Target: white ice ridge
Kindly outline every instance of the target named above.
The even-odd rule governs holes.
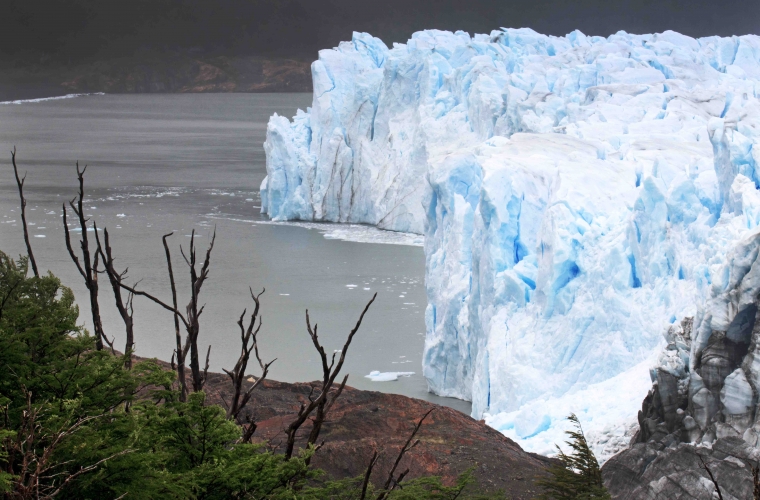
[[[289,119],[272,116],[265,145],[268,177],[262,185],[262,210],[274,219],[371,223],[385,229],[424,234],[428,299],[426,345],[422,367],[432,392],[473,401],[473,415],[506,425],[521,443],[565,425],[552,410],[554,401],[572,411],[570,394],[596,396],[582,405],[606,405],[599,415],[616,415],[614,401],[641,400],[646,392],[642,384],[611,385],[608,380],[631,373],[662,346],[662,326],[693,314],[715,286],[722,286],[727,251],[760,221],[760,149],[755,148],[760,130],[760,38],[756,36],[693,39],[676,33],[588,37],[577,31],[563,37],[544,36],[527,29],[501,29],[484,36],[426,30],[389,50],[379,39],[360,33],[334,50],[323,50],[313,65],[314,107]],[[586,407],[585,428],[593,434],[611,423]]]

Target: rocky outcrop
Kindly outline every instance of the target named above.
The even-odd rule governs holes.
[[[686,318],[678,325],[671,326],[666,333],[667,347],[652,375],[653,389],[644,401],[639,417],[640,430],[637,442],[661,441],[668,436],[678,442],[710,444],[719,438],[739,437],[755,447],[760,441],[760,413],[758,409],[758,388],[760,384],[760,323],[757,319],[760,302],[760,263],[758,259],[760,232],[752,231],[731,253],[723,271],[723,283],[714,283],[712,297],[699,310],[696,318]]]
[[[416,437],[421,442],[405,455],[399,466],[400,470],[409,469],[407,479],[435,475],[441,477],[445,484],[452,485],[461,473],[472,469],[476,486],[485,493],[502,491],[512,500],[531,500],[543,491],[535,483],[556,460],[525,451],[512,440],[480,421],[451,408],[401,395],[361,390],[346,386],[332,408],[321,430],[319,441],[325,443],[312,458],[312,464],[335,479],[351,478],[363,474],[375,450],[379,452],[379,459],[373,470],[372,479],[377,486],[382,486],[401,448],[422,416],[432,408],[433,412],[426,418]],[[244,409],[242,418],[250,417],[258,425],[252,440],[269,443],[269,449],[283,451],[286,436],[284,430],[297,414],[301,403],[308,398],[312,390],[321,386],[321,382],[293,383],[265,380],[252,393],[251,399]],[[208,403],[225,406],[232,396],[232,388],[228,375],[209,372],[204,387]],[[297,437],[296,446],[304,447],[311,428],[308,420]],[[171,365],[164,361],[153,359],[160,367],[170,371]],[[247,390],[256,379],[244,380],[243,392]],[[146,359],[133,355],[135,362]],[[191,384],[189,372],[187,382]]]
[[[436,408],[424,422],[418,436],[420,443],[402,460],[401,470],[409,469],[409,478],[431,475],[441,475],[447,484],[452,484],[457,475],[473,467],[476,483],[486,491],[503,490],[513,500],[534,498],[539,492],[533,481],[551,462],[545,457],[523,451],[516,443],[490,427],[456,410],[400,395],[360,390],[347,386],[330,413],[320,435],[325,444],[314,457],[313,464],[335,478],[356,477],[364,472],[375,449],[380,453],[380,459],[373,473],[373,480],[382,484],[400,449],[408,438],[415,424],[432,406]],[[254,393],[248,408],[258,426],[254,438],[271,444],[284,443],[284,429],[298,412],[299,402],[308,397],[312,384],[292,384],[265,380]],[[223,398],[229,400],[231,387],[227,375],[209,374],[206,390],[211,402],[223,404]],[[301,438],[308,437],[308,422]]]
[[[604,465],[605,481],[616,498],[712,498],[713,489],[698,455],[702,455],[721,486],[730,492],[724,498],[752,498],[752,467],[757,467],[760,457],[760,407],[757,402],[760,385],[760,261],[760,231],[754,230],[738,243],[723,266],[712,271],[711,296],[693,318],[686,318],[666,330],[667,346],[651,374],[653,385],[638,414],[639,430],[633,439],[631,448],[613,457]]]
[[[711,447],[700,447],[690,444],[673,442],[666,446],[664,442],[635,443],[631,448],[609,460],[603,468],[605,484],[614,498],[623,500],[668,500],[685,499],[712,500],[715,496],[715,488],[705,467],[710,471],[719,485],[724,500],[747,500],[753,498],[753,478],[751,468],[760,460],[760,451],[740,438],[730,437],[716,440]]]

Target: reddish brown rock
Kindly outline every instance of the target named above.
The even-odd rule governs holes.
[[[381,454],[371,479],[378,485],[384,482],[401,448],[409,437],[420,418],[433,406],[434,410],[426,419],[416,437],[421,442],[404,457],[397,472],[409,469],[408,478],[434,475],[441,476],[446,484],[453,484],[458,475],[473,467],[475,481],[484,492],[504,491],[513,500],[533,499],[541,491],[533,484],[536,478],[544,474],[552,459],[522,450],[516,443],[490,427],[456,410],[425,401],[400,395],[360,390],[346,386],[323,425],[319,440],[324,443],[312,460],[313,465],[336,479],[363,475],[375,449]],[[285,429],[297,413],[301,402],[306,400],[312,387],[320,387],[318,382],[296,384],[265,380],[253,393],[245,412],[258,424],[253,441],[268,443],[270,448],[282,451],[286,440]],[[225,374],[209,373],[205,387],[208,402],[225,407],[232,395],[230,379]],[[303,446],[312,427],[308,420],[299,432],[297,444]],[[168,363],[157,360],[165,369],[171,369]],[[250,378],[245,384],[249,388],[254,380]]]
[[[313,464],[335,478],[354,477],[364,472],[375,449],[382,455],[373,475],[373,481],[383,482],[400,449],[411,433],[416,423],[432,406],[436,408],[424,422],[417,436],[421,443],[403,459],[400,470],[410,469],[409,478],[438,474],[450,485],[459,474],[474,466],[475,479],[487,491],[503,490],[515,499],[532,499],[537,492],[533,479],[543,472],[550,461],[545,457],[525,452],[515,443],[483,423],[450,408],[399,395],[359,390],[347,386],[330,413],[319,438],[325,444],[314,457]],[[291,384],[272,381],[265,381],[254,393],[249,408],[258,425],[255,438],[276,445],[285,443],[284,430],[297,412],[299,405],[309,394],[311,384]],[[223,404],[222,398],[230,399],[230,384],[226,375],[210,374],[206,389],[210,401]],[[307,422],[300,434],[302,444],[311,428]]]

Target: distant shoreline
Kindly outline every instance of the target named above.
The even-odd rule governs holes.
[[[0,65],[0,102],[62,97],[73,94],[197,93],[279,93],[312,92],[312,86],[310,62],[304,60],[250,56],[198,56],[187,54],[162,54],[140,57],[118,58],[93,61],[76,65],[48,64]]]
[[[188,94],[242,94],[291,93],[295,94],[302,93],[311,93],[312,89],[306,90],[274,90],[252,91],[223,91],[197,92],[110,92],[74,93],[58,93],[51,95],[45,93],[41,94],[29,92],[24,89],[10,90],[4,89],[0,91],[0,105],[8,105],[43,102],[47,101],[68,99],[78,97],[112,95],[153,95],[160,94],[165,95]]]

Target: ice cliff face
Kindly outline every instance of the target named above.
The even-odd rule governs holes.
[[[534,451],[550,451],[552,443],[562,441],[563,417],[574,410],[598,438],[598,446],[610,452],[628,439],[618,424],[636,411],[650,384],[647,370],[663,343],[663,325],[676,324],[731,286],[727,267],[760,221],[760,150],[755,148],[760,132],[760,37],[691,39],[676,33],[587,37],[576,31],[565,37],[543,36],[532,31],[504,29],[485,35],[424,31],[389,50],[380,40],[361,33],[333,50],[324,50],[313,65],[314,107],[291,120],[273,115],[265,144],[268,176],[262,186],[262,210],[273,218],[367,223],[391,230],[424,233],[428,288],[427,331],[423,370],[434,393],[473,400],[473,412]],[[730,384],[744,384],[738,375]]]

